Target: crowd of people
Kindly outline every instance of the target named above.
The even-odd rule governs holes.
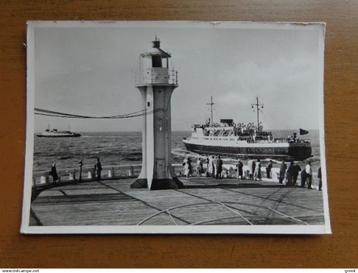
[[[198,157],[196,163],[196,167],[194,170],[192,160],[190,157],[186,157],[183,162],[184,175],[188,178],[191,176],[202,176],[211,177],[217,179],[226,178],[232,176],[236,176],[237,179],[247,179],[255,181],[259,181],[262,180],[262,167],[260,159],[254,160],[249,160],[244,172],[244,164],[242,160],[238,159],[235,170],[232,169],[228,170],[223,167],[223,161],[221,157],[212,155],[205,158]],[[312,189],[313,173],[311,164],[308,160],[303,170],[299,165],[292,160],[287,167],[286,161],[282,161],[279,167],[278,178],[278,182],[287,186],[296,186],[299,175],[300,175],[301,181],[300,186],[304,188],[307,184],[307,189]],[[92,172],[94,178],[101,180],[102,165],[100,159],[98,156]],[[48,174],[52,177],[53,182],[59,182],[59,176],[57,172],[56,164],[54,161]],[[263,170],[266,170],[266,178],[271,179],[272,177],[273,162],[271,159]],[[319,167],[317,175],[318,183],[318,189],[322,190],[322,180],[321,167]],[[80,163],[80,179],[81,181],[82,167],[83,163],[81,159]]]
[[[183,162],[184,174],[187,178],[191,176],[201,176],[212,177],[218,179],[229,177],[233,172],[224,168],[223,167],[223,161],[221,157],[212,155],[205,158],[198,157],[196,163],[196,169],[190,157],[186,157]],[[312,168],[310,160],[306,164],[301,170],[301,166],[293,161],[289,162],[287,167],[286,161],[282,161],[279,167],[278,177],[278,182],[288,187],[297,186],[298,178],[300,174],[301,182],[299,186],[308,188],[312,190],[313,174]],[[267,179],[273,179],[273,160],[268,161],[268,164],[263,169],[260,159],[254,160],[248,160],[245,170],[244,169],[244,164],[242,160],[238,159],[235,170],[236,174],[234,176],[241,180],[243,179],[257,181],[262,180],[263,176],[262,172],[264,169]],[[318,182],[318,189],[322,190],[322,181],[321,168],[319,167],[317,176]]]
[[[301,182],[300,187],[304,188],[305,187],[307,182],[307,187],[308,189],[312,189],[313,174],[311,163],[312,162],[308,161],[303,169],[297,164],[292,161],[290,162],[288,168],[284,161],[283,160],[280,166],[279,179],[279,183],[282,184],[285,180],[286,182],[286,186],[296,186],[297,184],[297,180],[299,173],[301,178]],[[322,182],[321,167],[319,167],[318,170],[317,174],[318,184],[318,189],[321,190],[322,188]]]
[[[206,177],[212,177],[218,179],[220,179],[224,177],[227,177],[227,171],[223,169],[223,161],[220,156],[210,156],[205,159],[198,157],[197,159],[195,173],[194,171],[190,157],[186,157],[183,162],[184,171],[184,175],[188,178],[188,177],[193,175],[202,176],[205,174]]]

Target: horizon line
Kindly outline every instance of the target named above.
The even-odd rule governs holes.
[[[119,131],[118,130],[112,131],[108,130],[96,131],[84,131],[78,130],[80,131],[74,131],[72,132],[89,133],[122,133],[120,132],[127,133],[140,133],[143,131],[141,130],[131,130],[125,131],[127,130]],[[264,131],[270,131],[279,130],[281,131],[288,130],[292,131],[297,130],[297,131],[301,128],[273,128],[269,129],[262,130]],[[193,130],[187,130],[181,129],[183,130],[172,130],[172,132],[189,132]],[[318,131],[321,129],[319,128],[303,128],[306,130],[311,131],[309,130],[314,130]],[[34,131],[34,133],[41,132],[47,129],[42,129],[44,130],[40,130]]]

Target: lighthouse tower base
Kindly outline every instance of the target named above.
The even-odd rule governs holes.
[[[178,178],[174,177],[175,178],[167,179],[152,179],[150,190],[173,189],[177,189],[185,187],[184,186],[184,185]],[[148,179],[144,178],[138,178],[132,183],[130,187],[133,188],[148,188]]]

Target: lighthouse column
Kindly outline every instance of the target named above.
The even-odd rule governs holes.
[[[151,190],[162,189],[178,188],[184,185],[177,179],[172,171],[171,158],[171,96],[173,91],[177,86],[176,77],[176,73],[169,71],[168,62],[166,67],[161,67],[161,58],[169,59],[170,55],[159,48],[159,41],[153,41],[153,49],[149,52],[141,55],[143,60],[140,66],[142,68],[137,86],[141,94],[145,111],[142,133],[142,169],[139,176],[130,187],[137,188],[146,187]],[[147,63],[147,68],[144,64]]]

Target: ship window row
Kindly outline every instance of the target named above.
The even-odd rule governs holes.
[[[205,140],[222,140],[229,141],[227,140],[234,141],[237,139],[233,138],[229,138],[231,139],[225,138],[214,138],[204,137]],[[194,139],[198,139],[198,137],[191,137]]]
[[[239,148],[235,151],[237,151],[237,153],[246,154],[283,154],[287,153],[287,150],[284,148]],[[232,153],[232,151],[233,147],[221,147],[216,149],[219,151],[225,153]]]
[[[276,148],[277,149],[271,148],[246,148],[246,152],[249,153],[260,154],[261,153],[271,153],[276,154],[281,153],[285,153],[287,152],[286,149],[282,148],[284,149]]]
[[[233,138],[229,138],[231,139],[225,138],[216,138],[204,137],[205,140],[221,140],[230,141],[234,141],[237,139]],[[198,139],[198,137],[191,137],[194,139]]]

